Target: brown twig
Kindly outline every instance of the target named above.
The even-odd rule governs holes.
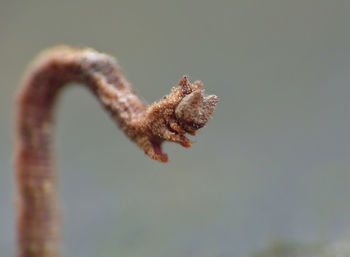
[[[173,87],[169,95],[149,106],[144,103],[135,93],[114,59],[107,55],[99,53],[91,49],[81,49],[65,46],[59,46],[42,52],[29,69],[22,83],[17,99],[16,127],[15,168],[17,191],[17,257],[59,257],[58,244],[60,233],[55,181],[55,170],[53,166],[52,141],[55,100],[61,88],[66,84],[73,81],[86,85],[97,98],[128,137],[132,140],[152,158],[165,163],[168,158],[162,151],[161,145],[163,141],[175,142],[187,147],[191,146],[191,141],[184,135],[188,133],[194,135],[197,130],[205,125],[211,116],[218,99],[215,95],[203,97],[202,82],[198,81],[191,84],[185,76],[179,82],[178,86]]]

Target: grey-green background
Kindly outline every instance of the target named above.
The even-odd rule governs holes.
[[[305,242],[331,242],[350,235],[350,5],[348,0],[298,0],[166,1],[162,0],[142,1],[22,1],[0,0],[0,256],[11,256],[14,248],[14,234],[13,183],[11,167],[13,99],[21,75],[29,61],[42,49],[60,43],[92,47],[117,57],[128,77],[142,97],[151,103],[166,94],[183,74],[188,74],[191,80],[202,79],[207,93],[216,93],[220,100],[212,120],[195,138],[196,142],[190,150],[166,143],[165,150],[169,155],[170,163],[163,165],[149,159],[117,129],[87,90],[79,86],[73,86],[66,89],[61,98],[57,113],[57,127],[55,139],[58,153],[59,180],[64,216],[64,256],[176,257],[180,256],[201,257],[249,256],[276,239]]]

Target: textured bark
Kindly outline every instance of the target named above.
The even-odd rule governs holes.
[[[56,192],[52,138],[53,134],[54,108],[57,96],[63,86],[70,82],[78,82],[88,87],[128,137],[138,145],[149,157],[162,162],[166,162],[168,158],[162,151],[161,145],[163,141],[172,141],[189,148],[192,142],[184,135],[188,133],[194,135],[196,130],[204,126],[211,116],[217,102],[217,97],[213,95],[204,97],[202,90],[202,84],[199,80],[191,84],[186,77],[182,78],[177,86],[172,88],[171,93],[159,101],[149,106],[136,95],[131,85],[124,76],[114,58],[97,52],[92,49],[81,49],[65,46],[58,46],[45,51],[38,57],[30,67],[22,82],[16,104],[16,115],[15,176],[17,187],[17,257],[60,257],[59,250],[60,227],[58,203]]]

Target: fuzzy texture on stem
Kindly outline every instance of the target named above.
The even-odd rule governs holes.
[[[169,159],[162,149],[162,142],[167,141],[175,142],[185,147],[189,147],[193,143],[184,135],[188,133],[194,135],[197,130],[206,124],[215,108],[218,98],[214,95],[203,97],[202,83],[196,80],[192,85],[185,76],[179,81],[178,85],[172,88],[170,94],[165,96],[159,101],[148,106],[135,93],[131,85],[124,76],[115,59],[105,54],[101,54],[90,48],[81,49],[67,46],[58,46],[42,52],[30,67],[23,79],[16,101],[15,157],[14,155],[15,168],[17,220],[17,257],[59,257],[60,219],[56,189],[53,149],[52,143],[55,103],[61,88],[69,82],[77,82],[87,86],[129,138],[133,141],[150,157],[161,162],[165,162]]]

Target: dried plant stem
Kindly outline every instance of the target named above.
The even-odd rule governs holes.
[[[131,84],[127,81],[116,62],[112,57],[97,52],[92,49],[81,49],[65,46],[58,46],[42,53],[31,66],[24,78],[16,101],[16,121],[15,172],[17,188],[17,257],[58,257],[60,232],[58,202],[56,195],[54,160],[52,150],[52,141],[54,114],[53,110],[58,93],[63,86],[69,82],[78,82],[86,85],[129,138],[142,148],[147,155],[156,160],[163,162],[167,162],[167,155],[162,152],[161,145],[163,141],[172,141],[187,147],[191,146],[191,142],[184,134],[189,133],[194,135],[196,130],[204,126],[210,117],[217,102],[217,97],[213,95],[204,97],[202,90],[202,83],[198,80],[191,85],[185,76],[179,82],[178,86],[172,88],[171,93],[158,102],[149,106],[138,97],[133,90]]]

